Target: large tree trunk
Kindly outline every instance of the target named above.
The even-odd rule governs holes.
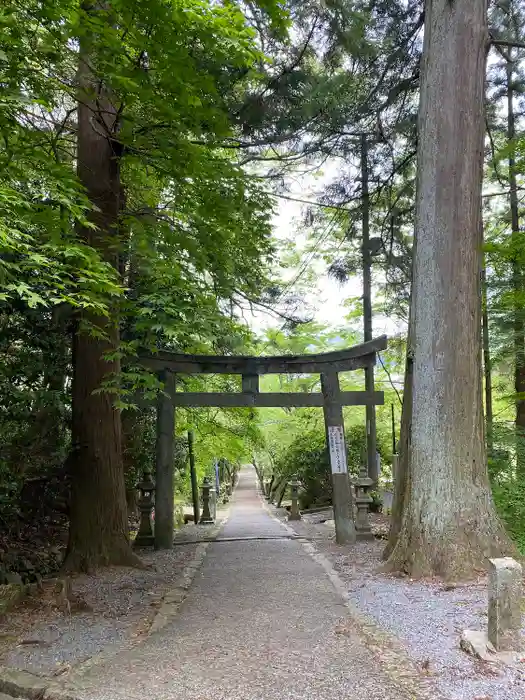
[[[71,463],[72,488],[70,529],[66,568],[85,571],[104,565],[135,565],[140,563],[130,547],[126,505],[121,442],[121,415],[115,407],[113,393],[100,390],[105,380],[120,373],[119,359],[106,360],[104,356],[119,347],[119,332],[117,319],[100,317],[83,312],[73,342],[72,435],[73,449]],[[118,230],[120,186],[119,154],[115,153],[112,137],[116,129],[116,110],[108,98],[103,85],[96,81],[89,68],[90,56],[85,46],[81,46],[79,76],[81,95],[78,107],[78,175],[95,208],[91,218],[97,229],[82,229],[78,234],[98,251],[112,266],[118,267]]]
[[[488,480],[482,411],[480,287],[481,253],[481,197],[484,121],[483,115],[486,48],[488,39],[486,0],[427,0],[420,105],[418,151],[418,182],[412,298],[413,326],[413,387],[410,471],[401,531],[388,563],[390,569],[401,570],[415,577],[437,575],[448,579],[467,578],[485,567],[487,557],[514,551],[495,510]]]

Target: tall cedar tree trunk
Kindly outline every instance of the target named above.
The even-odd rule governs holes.
[[[387,566],[415,577],[437,575],[447,579],[467,578],[486,567],[486,558],[515,551],[495,511],[488,478],[483,423],[481,368],[481,195],[483,146],[485,61],[488,41],[486,0],[427,0],[419,118],[418,159],[418,183],[412,294],[413,381],[411,445],[402,527]]]
[[[118,360],[105,361],[104,355],[119,346],[118,321],[83,313],[73,340],[72,432],[73,451],[70,459],[72,483],[70,532],[65,567],[70,570],[87,571],[99,566],[112,565],[136,565],[140,563],[131,548],[129,540],[121,442],[121,417],[111,393],[98,391],[109,375],[117,375],[121,368]],[[78,106],[78,176],[95,208],[90,217],[98,229],[81,229],[78,234],[113,266],[118,269],[118,233],[119,201],[121,193],[119,160],[111,136],[116,130],[116,111],[102,85],[94,77],[89,68],[89,51],[84,43],[81,48],[78,74],[81,94]]]
[[[516,408],[515,423],[517,443],[517,468],[518,474],[522,479],[525,475],[525,329],[524,312],[522,307],[524,286],[520,249],[522,245],[520,238],[519,206],[518,199],[515,156],[515,140],[516,136],[514,102],[514,66],[512,58],[512,49],[509,49],[509,57],[506,64],[507,82],[507,138],[510,148],[508,160],[509,175],[510,206],[512,254],[512,278],[514,305],[514,354],[515,366],[514,379],[516,396]]]

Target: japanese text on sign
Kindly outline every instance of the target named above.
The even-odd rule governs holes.
[[[332,473],[342,474],[347,472],[347,466],[344,439],[344,432],[342,426],[329,426],[328,429],[329,449],[331,468]]]

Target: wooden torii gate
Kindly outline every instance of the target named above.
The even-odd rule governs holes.
[[[332,473],[333,505],[337,542],[343,544],[355,541],[356,537],[353,515],[353,499],[347,471],[347,462],[342,409],[343,405],[383,405],[384,393],[372,390],[364,391],[340,391],[338,373],[374,366],[377,352],[387,348],[387,336],[382,337],[342,350],[327,353],[295,356],[204,356],[162,352],[151,355],[141,355],[140,362],[149,369],[158,373],[164,385],[164,392],[158,394],[157,405],[155,530],[155,545],[157,549],[172,548],[174,527],[174,431],[176,407],[323,407],[326,435]],[[185,392],[177,391],[176,374],[241,374],[243,391],[235,393]],[[321,393],[268,393],[259,391],[259,376],[266,374],[321,374]]]

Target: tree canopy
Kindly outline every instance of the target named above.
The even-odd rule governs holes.
[[[393,566],[448,575],[441,563],[457,556],[437,552],[418,569],[402,544],[436,541],[441,531],[421,533],[418,505],[457,488],[466,474],[456,463],[465,461],[453,448],[449,472],[424,491],[417,469],[432,470],[445,446],[445,432],[436,435],[434,452],[409,444],[412,377],[419,429],[426,425],[431,397],[420,393],[433,350],[418,363],[425,333],[459,310],[452,303],[446,313],[423,291],[430,271],[425,260],[438,260],[441,243],[435,231],[423,237],[422,183],[427,183],[426,206],[451,214],[443,270],[457,258],[471,263],[468,285],[456,270],[447,283],[450,292],[469,300],[473,324],[467,345],[473,352],[456,366],[444,349],[450,383],[467,376],[472,405],[484,410],[488,465],[483,448],[475,457],[484,500],[490,502],[489,473],[496,504],[520,546],[525,540],[523,473],[525,461],[525,335],[522,221],[523,157],[523,2],[507,0],[485,12],[475,4],[483,30],[475,39],[484,47],[490,36],[487,66],[466,55],[454,69],[461,76],[472,60],[478,81],[486,78],[486,90],[462,95],[478,132],[479,149],[468,149],[466,170],[480,174],[462,205],[446,183],[430,181],[423,140],[430,134],[422,116],[427,104],[431,119],[449,109],[451,121],[458,107],[429,99],[430,73],[428,18],[420,2],[397,3],[390,0],[260,0],[254,3],[169,0],[99,2],[16,0],[0,9],[0,453],[0,516],[6,532],[22,520],[29,484],[42,483],[70,529],[67,566],[83,570],[102,564],[138,562],[130,550],[128,513],[143,468],[154,468],[155,416],[137,397],[155,398],[164,390],[162,379],[142,367],[140,354],[163,351],[218,354],[296,354],[327,351],[363,340],[362,266],[371,268],[373,329],[387,324],[392,333],[375,373],[377,388],[385,391],[385,406],[377,410],[377,444],[384,470],[378,489],[386,488],[393,452],[399,447],[403,478],[398,479],[388,554],[399,544]],[[188,429],[195,430],[199,473],[209,472],[216,458],[236,462],[253,460],[276,479],[301,474],[311,503],[332,497],[321,412],[317,410],[180,409],[176,418],[176,499],[189,497],[185,442]],[[364,409],[346,408],[349,471],[358,470],[367,438]],[[186,390],[239,390],[239,378],[180,376],[179,387]],[[319,302],[328,280],[338,282],[343,303],[341,324],[328,324]],[[319,388],[319,376],[265,377],[262,389],[305,391]],[[447,414],[458,430],[456,445],[485,442],[480,423],[462,427]],[[467,221],[470,238],[454,253],[447,245],[459,242],[458,209],[484,213]],[[453,181],[452,153],[443,146],[445,122],[435,119],[435,144]],[[359,372],[340,378],[345,389],[363,388],[364,377]],[[277,227],[278,216],[295,206],[291,231]],[[475,10],[461,0],[463,25],[469,27]],[[431,392],[440,401],[453,400],[438,391],[438,381]],[[464,318],[454,326],[456,341],[465,327]],[[472,522],[487,515],[477,503]],[[484,369],[483,397],[475,378]],[[449,498],[453,521],[460,506]],[[449,199],[429,200],[440,189]],[[409,465],[412,452],[426,460]],[[419,323],[415,341],[406,331]],[[481,288],[474,271],[483,268]]]

